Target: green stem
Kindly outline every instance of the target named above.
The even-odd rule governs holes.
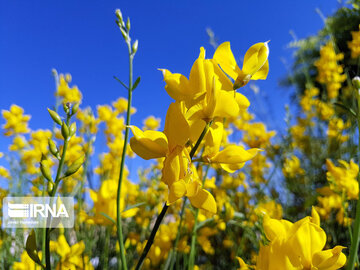
[[[60,177],[65,160],[65,157],[70,137],[68,137],[68,138],[64,140],[64,144],[61,158],[59,164],[56,176],[54,185],[49,195],[50,197],[54,197],[56,193],[60,180],[61,180]],[[49,225],[47,229],[46,227],[46,238],[45,236],[46,244],[45,248],[46,264],[46,270],[51,270],[50,255],[50,230]],[[69,127],[69,116],[67,120],[67,124]],[[49,203],[52,204],[52,202]]]
[[[353,270],[354,268],[356,258],[357,260],[358,254],[357,256],[359,243],[360,229],[360,193],[359,191],[359,196],[356,207],[356,214],[355,221],[353,229],[352,240],[351,244],[349,257],[347,265],[347,270]],[[360,153],[360,93],[358,92],[360,89],[356,89],[357,93],[358,110],[357,113],[358,134],[359,138],[358,147],[358,156]],[[358,183],[360,177],[358,175]],[[360,160],[357,161],[360,162]]]
[[[189,270],[193,270],[194,269],[195,261],[196,246],[197,232],[197,225],[198,219],[199,209],[196,209],[194,220],[194,223],[192,233],[191,246],[189,258],[189,264],[188,268]],[[207,176],[210,166],[207,166],[207,167],[203,176],[202,182],[202,186],[203,186]]]
[[[109,252],[110,234],[110,228],[106,227],[105,230],[105,241],[104,252],[102,254],[103,269],[106,270],[108,269]]]
[[[127,264],[125,255],[125,251],[122,227],[120,198],[121,194],[121,188],[123,177],[127,145],[128,141],[129,133],[129,128],[131,116],[131,106],[132,96],[133,74],[133,59],[134,55],[132,52],[130,41],[127,42],[129,51],[129,76],[128,99],[128,105],[127,110],[126,125],[124,141],[123,150],[121,159],[120,170],[117,193],[117,233],[120,250],[121,261],[122,269],[127,270]]]

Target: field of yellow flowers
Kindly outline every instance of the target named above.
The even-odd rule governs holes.
[[[6,179],[6,185],[0,185],[0,213],[3,217],[2,199],[8,197],[74,197],[75,224],[71,229],[63,226],[40,228],[0,228],[0,269],[28,270],[43,269],[123,269],[251,269],[264,270],[303,269],[312,270],[359,269],[360,210],[359,189],[360,135],[360,25],[360,9],[358,1],[352,1],[350,6],[341,8],[325,21],[325,27],[315,36],[291,42],[290,47],[295,48],[295,61],[291,71],[281,84],[295,88],[293,105],[299,110],[287,110],[285,136],[274,130],[268,130],[266,123],[258,121],[248,110],[251,105],[242,87],[260,80],[266,80],[269,72],[270,41],[255,43],[240,55],[234,55],[231,41],[223,42],[209,55],[202,46],[192,63],[182,63],[190,70],[190,74],[179,74],[176,70],[160,69],[164,82],[164,93],[172,97],[164,121],[164,129],[160,131],[160,119],[153,116],[145,118],[141,127],[133,125],[130,117],[136,112],[131,99],[142,79],[133,77],[134,61],[140,45],[130,32],[130,20],[125,20],[121,10],[115,11],[117,27],[128,49],[128,84],[115,77],[127,94],[109,104],[97,106],[95,111],[82,102],[82,93],[73,82],[71,75],[52,70],[56,85],[56,104],[44,104],[44,113],[48,113],[54,124],[34,131],[28,124],[31,117],[16,103],[1,111],[3,119],[2,134],[12,140],[7,152],[0,154],[8,166],[0,166],[0,179]],[[136,157],[150,161],[147,168],[138,168],[138,179],[130,179],[127,161]],[[97,136],[106,137],[106,150],[100,154],[100,163],[91,164]],[[99,189],[86,185],[94,176],[100,179]]]

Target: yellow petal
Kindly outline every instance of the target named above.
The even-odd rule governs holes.
[[[201,119],[196,119],[194,120],[190,120],[188,121],[190,126],[190,138],[191,142],[196,143],[205,127],[206,123],[206,122]]]
[[[280,220],[271,218],[267,215],[264,215],[263,224],[264,231],[266,236],[268,240],[272,241],[276,238],[285,238],[287,234],[287,230],[291,223],[286,226],[287,224],[283,222]]]
[[[234,173],[235,172],[243,167],[244,167],[245,163],[244,161],[243,163],[231,164],[220,163],[220,167],[224,170],[230,173]]]
[[[139,209],[140,208],[134,207],[136,208],[132,208],[128,210],[122,212],[121,215],[122,218],[127,218],[135,216],[138,213]]]
[[[65,237],[62,233],[61,235],[59,235],[57,243],[57,248],[56,252],[62,257],[63,257],[70,253],[70,247],[67,242]]]
[[[267,43],[267,42],[263,43],[259,43],[255,44],[249,48],[244,57],[244,61],[242,71],[246,74],[248,74],[252,76],[257,72],[264,66],[267,61],[269,50]]]
[[[189,82],[187,78],[181,74],[177,73],[172,74],[169,70],[165,69],[158,69],[162,72],[164,79],[166,83],[165,89],[171,98],[172,97],[174,100],[179,101],[184,100],[190,96],[192,92],[191,93],[191,89],[189,86]]]
[[[269,66],[268,59],[263,66],[254,74],[253,75],[251,78],[253,80],[264,80],[266,79],[269,72]]]
[[[169,189],[169,194],[167,202],[168,205],[173,203],[177,200],[184,196],[186,193],[186,185],[183,179],[178,181],[173,182]]]
[[[190,134],[190,129],[189,125],[182,112],[181,107],[181,102],[174,102],[176,103],[171,103],[168,109],[166,117],[165,124],[164,133],[166,134],[168,141],[170,150],[176,146],[185,146],[185,143],[189,140]]]
[[[245,96],[241,94],[236,92],[235,99],[241,111],[242,110],[247,110],[247,109],[250,105],[250,104],[249,100]]]
[[[254,148],[247,150],[246,151],[243,147],[236,145],[230,145],[225,148],[225,149],[221,151],[217,154],[211,159],[211,162],[216,163],[221,163],[232,164],[243,163],[251,159],[258,153],[259,149]]]
[[[192,197],[189,197],[189,199],[191,203],[194,207],[202,209],[210,212],[214,214],[216,214],[217,211],[216,202],[213,196],[208,191],[204,189],[200,189],[196,195]]]
[[[90,196],[90,197],[93,201],[95,204],[98,200],[98,196],[97,192],[96,192],[91,189],[89,190]]]
[[[163,132],[148,130],[144,132],[135,126],[129,126],[135,136],[130,139],[130,145],[132,150],[138,155],[144,159],[148,160],[149,159],[158,158],[166,156],[168,149],[168,141],[166,136]]]
[[[191,182],[187,184],[186,185],[187,192],[186,195],[187,197],[191,197],[195,196],[199,192],[201,185],[202,184],[197,181],[193,181],[195,182]]]
[[[250,269],[246,263],[244,262],[242,258],[238,257],[235,258],[238,260],[240,267],[240,268],[237,269],[239,270],[248,270]]]
[[[222,139],[224,127],[223,129],[223,120],[221,119],[215,119],[206,135],[205,140],[205,146],[206,146],[204,151],[203,154],[204,157],[212,157],[218,153],[219,151]]]
[[[213,115],[213,117],[235,117],[239,115],[239,106],[235,98],[234,97],[234,93],[232,92],[227,91],[219,90],[216,97],[216,102],[215,109]]]
[[[240,69],[237,64],[233,54],[230,47],[230,42],[225,42],[220,45],[219,45],[214,54],[213,58],[220,66],[224,71],[227,74],[233,79],[235,80],[237,77]]]
[[[311,219],[312,223],[313,223],[319,226],[320,226],[320,217],[316,210],[314,206],[312,206],[312,221]]]
[[[305,267],[310,267],[312,259],[313,254],[322,250],[326,243],[326,234],[322,228],[315,224],[310,221],[310,217],[307,217],[294,223],[289,233],[289,238],[287,242],[289,251],[289,257],[292,263],[296,265],[300,263]]]
[[[200,50],[200,54],[198,58],[194,63],[191,69],[189,79],[189,86],[192,91],[193,95],[206,91],[206,74],[204,65],[205,61],[205,51],[203,47],[201,47]]]
[[[341,246],[337,246],[332,249],[317,252],[313,255],[312,262],[315,267],[320,270],[333,270],[341,268],[346,262],[346,256],[342,253],[342,249],[346,248]]]
[[[72,246],[71,247],[71,257],[73,257],[80,256],[83,252],[85,250],[85,246],[83,241],[81,241],[77,243]]]

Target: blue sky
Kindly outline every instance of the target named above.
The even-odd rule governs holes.
[[[139,41],[139,49],[134,62],[134,75],[143,77],[139,87],[135,90],[133,103],[137,110],[132,122],[140,126],[145,117],[152,114],[163,119],[171,100],[166,93],[162,76],[157,68],[165,68],[188,76],[193,61],[197,58],[200,46],[204,46],[210,58],[213,53],[205,29],[210,26],[221,42],[230,41],[235,56],[240,59],[252,44],[270,40],[270,72],[267,80],[257,83],[263,96],[268,98],[269,108],[262,101],[260,110],[266,113],[272,109],[274,116],[269,124],[272,128],[282,124],[284,116],[284,106],[288,101],[289,90],[278,87],[278,80],[287,74],[282,58],[290,65],[292,60],[292,51],[286,48],[287,43],[291,41],[290,30],[294,31],[300,39],[316,33],[324,25],[314,8],[320,8],[325,15],[330,15],[340,4],[335,0],[222,1],[136,1],[69,1],[0,1],[0,109],[7,109],[14,103],[24,108],[26,113],[33,115],[29,125],[34,130],[40,128],[49,128],[53,125],[45,109],[54,105],[54,83],[50,69],[55,68],[61,73],[72,73],[73,82],[83,92],[83,105],[90,106],[95,110],[97,104],[109,104],[120,96],[125,96],[126,92],[113,78],[114,74],[127,83],[128,72],[127,48],[115,23],[114,9],[120,8],[125,18],[129,16],[131,20],[131,36]],[[9,140],[2,136],[0,140],[0,151],[7,151]],[[247,96],[251,90],[245,87],[242,91]],[[0,125],[5,122],[1,118]]]

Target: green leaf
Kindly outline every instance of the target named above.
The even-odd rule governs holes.
[[[38,256],[36,245],[36,237],[34,229],[32,229],[26,241],[26,248],[27,253],[32,260],[43,267],[40,260]]]
[[[136,203],[138,204],[131,205],[125,208],[122,212],[124,212],[137,207],[141,206],[145,204],[145,202],[140,202],[142,203]]]
[[[357,116],[355,112],[352,108],[349,108],[342,104],[337,102],[336,102],[333,104],[343,109],[351,114],[356,118]]]
[[[132,87],[132,91],[134,91],[137,87],[140,82],[141,78],[142,77],[138,77],[134,83]]]
[[[128,90],[130,89],[126,86],[127,85],[123,83],[120,79],[115,76],[114,77],[115,81],[116,80],[123,86]]]
[[[109,220],[115,225],[116,225],[116,221],[108,215],[106,213],[102,212],[99,213]]]

